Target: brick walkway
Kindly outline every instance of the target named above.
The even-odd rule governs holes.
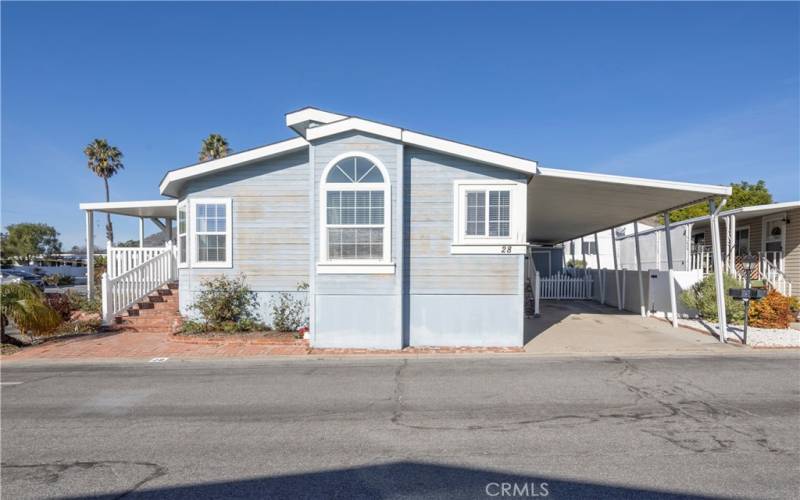
[[[407,348],[401,351],[357,349],[310,349],[301,341],[291,341],[280,344],[270,344],[236,341],[231,342],[212,339],[172,338],[170,334],[162,332],[149,332],[119,331],[52,341],[32,347],[26,348],[14,354],[3,357],[2,361],[40,359],[141,358],[167,357],[171,358],[295,356],[314,355],[394,356],[399,355],[417,355],[495,353],[514,353],[523,352],[523,348]]]
[[[309,349],[302,345],[269,345],[247,344],[239,342],[226,344],[214,343],[193,343],[170,340],[170,335],[166,333],[121,331],[47,342],[41,345],[26,348],[2,359],[7,360],[48,358],[53,359],[84,358],[141,358],[164,357],[237,357],[283,355],[306,355]]]

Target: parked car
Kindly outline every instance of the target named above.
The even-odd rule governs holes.
[[[26,282],[35,286],[41,290],[45,289],[45,283],[40,276],[25,271],[13,269],[2,269],[2,283],[11,283],[21,281]],[[13,281],[15,277],[18,281]]]

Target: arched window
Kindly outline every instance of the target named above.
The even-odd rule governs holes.
[[[323,172],[320,194],[321,210],[321,257],[323,262],[356,264],[363,263],[388,263],[390,259],[390,190],[386,168],[374,157],[364,153],[349,153],[333,159]]]

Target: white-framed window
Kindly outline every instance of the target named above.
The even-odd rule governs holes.
[[[525,253],[526,202],[526,183],[508,180],[456,180],[454,184],[454,233],[451,253],[507,253],[516,254]]]
[[[582,253],[585,254],[594,255],[598,252],[597,251],[596,245],[594,241],[582,241]]]
[[[192,259],[192,267],[220,268],[232,266],[232,207],[230,198],[194,198],[190,200],[191,242],[190,247]]]
[[[189,249],[188,242],[188,231],[189,227],[188,212],[188,205],[185,200],[177,205],[177,235],[178,257],[178,267],[187,267],[188,263],[188,253]]]
[[[373,156],[363,152],[352,152],[336,156],[323,170],[320,185],[320,261],[316,269],[322,273],[394,273],[394,266],[391,262],[391,193],[388,172],[381,162]]]

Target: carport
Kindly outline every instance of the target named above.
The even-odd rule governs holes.
[[[527,188],[527,240],[529,245],[554,245],[578,238],[593,238],[597,242],[597,234],[604,231],[613,231],[617,227],[632,223],[634,227],[640,313],[643,318],[647,316],[638,239],[638,220],[663,214],[667,233],[670,227],[669,212],[687,205],[708,200],[711,216],[710,221],[715,269],[722,269],[719,224],[719,214],[731,192],[731,187],[619,176],[537,167],[536,175],[532,176]],[[677,309],[674,284],[671,242],[667,238],[667,250],[670,290],[670,316],[673,327],[677,328]],[[717,302],[721,335],[720,340],[725,343],[727,331],[725,319],[723,276],[716,272]],[[535,314],[540,314],[539,293],[539,275],[532,266],[533,259],[528,259],[529,265],[528,273],[535,298]],[[615,245],[611,245],[614,250],[614,286],[620,310],[622,289]],[[598,278],[602,281],[603,274],[598,272]]]

